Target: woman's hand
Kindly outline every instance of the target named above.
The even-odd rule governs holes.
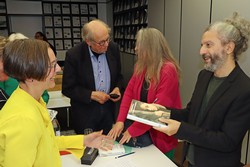
[[[108,136],[102,135],[102,131],[98,131],[100,132],[94,132],[84,136],[84,146],[90,147],[93,148],[99,148],[103,150],[110,150],[112,149],[114,144],[114,140],[110,137]]]
[[[116,122],[116,123],[113,127],[108,134],[108,136],[112,137],[115,141],[117,137],[119,137],[124,127],[124,123],[122,122]]]
[[[119,144],[124,144],[125,142],[128,143],[131,138],[131,136],[128,131],[127,129],[123,134],[123,136],[119,142]]]

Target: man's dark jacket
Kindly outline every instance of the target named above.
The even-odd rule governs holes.
[[[175,137],[187,141],[184,150],[184,158],[189,143],[194,144],[194,152],[195,164],[199,167],[239,167],[240,165],[242,140],[247,131],[250,127],[250,79],[237,64],[235,68],[219,87],[216,90],[210,99],[205,110],[205,115],[201,123],[196,126],[194,126],[198,114],[200,110],[203,98],[205,96],[208,85],[213,73],[203,69],[199,74],[197,82],[191,100],[187,106],[187,108],[182,110],[172,110],[171,118],[181,121],[181,125]]]
[[[92,64],[89,52],[88,46],[84,41],[76,46],[70,49],[66,52],[66,56],[64,64],[63,78],[62,89],[62,93],[66,96],[70,98],[72,119],[73,127],[77,133],[83,133],[83,128],[91,128],[94,130],[98,130],[94,126],[100,123],[104,117],[104,116],[108,117],[113,116],[112,121],[108,120],[109,121],[105,123],[112,125],[115,120],[115,103],[109,100],[103,105],[97,102],[90,99],[92,91],[95,91],[95,83]],[[122,84],[121,64],[120,59],[120,53],[118,45],[110,41],[106,54],[107,61],[110,71],[111,80],[110,91],[112,91],[115,87],[119,87],[121,90]],[[86,126],[90,125],[90,127]]]

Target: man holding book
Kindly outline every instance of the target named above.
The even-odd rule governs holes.
[[[209,25],[202,36],[200,53],[205,63],[205,69],[200,72],[197,81],[191,100],[185,109],[179,110],[171,110],[171,119],[159,119],[169,125],[165,128],[154,128],[169,135],[173,135],[180,139],[185,140],[183,160],[185,158],[188,162],[190,167],[240,167],[241,151],[241,145],[244,137],[250,126],[250,79],[242,70],[237,62],[240,54],[247,50],[250,31],[250,22],[242,18],[235,12],[233,17],[224,21],[219,21]]]

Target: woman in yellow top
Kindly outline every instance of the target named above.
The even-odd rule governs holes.
[[[0,113],[0,166],[8,167],[12,167],[16,166],[21,167],[60,167],[61,165],[59,150],[63,150],[67,148],[78,149],[83,149],[84,145],[89,147],[102,148],[102,140],[108,138],[100,133],[103,132],[96,132],[89,135],[62,136],[56,137],[53,129],[46,105],[41,96],[46,89],[54,87],[55,85],[54,79],[56,72],[60,70],[53,52],[46,42],[38,40],[28,39],[21,39],[10,42],[5,46],[3,56],[3,64],[5,72],[10,76],[20,81],[19,86],[13,93],[7,101]]]

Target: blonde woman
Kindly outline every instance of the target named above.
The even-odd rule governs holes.
[[[126,119],[131,101],[134,99],[149,103],[154,103],[173,108],[181,108],[181,104],[179,88],[179,81],[180,69],[176,61],[173,56],[166,40],[162,33],[158,30],[154,28],[144,28],[139,30],[136,37],[136,45],[135,49],[137,56],[137,60],[133,75],[128,84],[123,97],[118,117],[116,123],[109,133],[114,139],[121,136],[120,142],[121,144],[130,142],[130,139],[137,141],[137,137],[141,136],[142,134],[149,133],[152,143],[170,158],[173,158],[174,149],[177,145],[177,140],[173,137],[168,136],[161,132],[157,131],[150,126],[137,122],[131,123],[133,124],[126,129],[124,129],[124,123]]]

